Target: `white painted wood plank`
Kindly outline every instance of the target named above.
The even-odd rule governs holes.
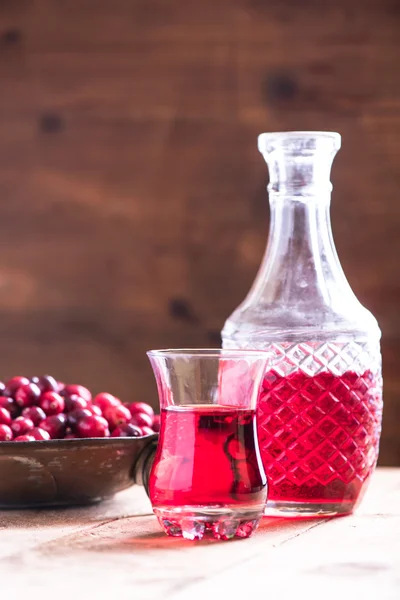
[[[58,598],[71,597],[71,585],[60,586],[59,582],[73,582],[83,594],[84,590],[97,600],[117,595],[147,600],[166,598],[176,600],[213,597],[218,593],[218,597],[250,597],[278,596],[280,600],[306,595],[310,598],[373,598],[399,600],[400,548],[400,469],[378,471],[363,504],[354,516],[329,520],[299,520],[265,519],[256,535],[247,541],[193,543],[164,536],[153,516],[133,516],[149,510],[149,504],[142,489],[134,488],[121,494],[114,501],[95,507],[55,511],[32,511],[15,513],[8,523],[7,536],[18,530],[18,517],[25,521],[19,541],[4,551],[5,544],[1,540],[4,532],[0,532],[0,547],[3,557],[0,563],[0,572],[8,573],[17,569],[18,577],[10,583],[8,577],[3,579],[2,591],[11,590],[16,598],[22,591],[54,598],[55,585]],[[39,538],[32,538],[31,530],[39,530]],[[24,535],[29,542],[27,547],[23,545]],[[54,595],[47,596],[46,590],[52,590]],[[4,515],[2,511],[0,520],[4,525]]]
[[[260,549],[260,553],[228,573],[224,572],[195,586],[189,585],[173,596],[174,600],[204,598],[210,597],[216,589],[223,589],[226,596],[246,596],[250,590],[268,589],[268,595],[283,600],[297,598],[333,600],[353,598],[388,600],[400,600],[400,469],[386,469],[377,471],[371,488],[359,510],[352,516],[328,520],[276,546],[271,554],[266,545]]]
[[[63,509],[18,510],[0,510],[0,560],[7,556],[16,554],[50,540],[102,524],[114,519],[137,515],[152,514],[151,505],[142,488],[134,487],[117,495],[114,499],[92,506]]]

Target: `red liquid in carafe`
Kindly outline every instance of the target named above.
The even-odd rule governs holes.
[[[381,426],[382,400],[377,378],[368,370],[361,375],[349,370],[338,377],[325,371],[311,377],[300,371],[284,376],[271,369],[265,376],[258,406],[258,434],[261,454],[268,480],[269,490],[268,499],[273,502],[339,503],[354,505],[376,464]]]

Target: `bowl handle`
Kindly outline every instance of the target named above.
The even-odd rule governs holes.
[[[158,440],[158,435],[150,440],[143,449],[139,455],[134,465],[132,473],[133,473],[133,478],[135,483],[144,487],[148,496],[149,494],[148,486],[149,484],[149,478],[151,469],[155,456]]]

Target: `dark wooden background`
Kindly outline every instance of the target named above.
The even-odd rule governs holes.
[[[338,249],[346,273],[358,297],[378,316],[383,332],[386,413],[380,463],[400,465],[400,317],[400,2],[396,0],[196,0],[0,0],[0,375],[50,373],[128,398],[157,403],[153,377],[144,352],[151,347],[218,345],[222,323],[246,293],[256,273],[266,242],[268,213],[266,191],[267,169],[256,149],[256,137],[260,131],[295,129],[335,129],[343,134],[343,147],[334,164],[333,226]]]

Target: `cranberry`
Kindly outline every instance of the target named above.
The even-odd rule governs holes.
[[[152,427],[155,432],[159,432],[160,430],[160,415],[155,415],[153,421]]]
[[[8,427],[11,423],[12,419],[11,420],[11,415],[10,413],[6,408],[0,407],[0,424],[8,425]]]
[[[152,407],[148,404],[143,402],[134,402],[129,405],[129,409],[132,415],[133,416],[138,413],[144,414],[143,413],[147,414],[153,419],[154,415],[154,411]]]
[[[121,404],[106,408],[103,413],[104,418],[106,419],[109,425],[111,430],[123,423],[130,421],[131,415],[128,409]]]
[[[153,419],[152,418],[149,414],[145,413],[138,413],[133,415],[130,422],[135,425],[141,427],[145,426],[150,427],[152,426]]]
[[[145,426],[140,427],[142,435],[153,435],[154,433],[153,429],[151,427]]]
[[[142,434],[141,429],[130,423],[123,423],[116,428],[112,431],[111,437],[140,437]]]
[[[29,384],[30,382],[28,378],[21,376],[17,376],[12,378],[6,383],[5,391],[4,389],[4,395],[13,396],[15,393],[21,386]]]
[[[88,402],[86,399],[82,398],[76,394],[71,394],[73,395],[67,395],[64,397],[65,409],[66,412],[75,411],[73,410],[87,408],[88,406]]]
[[[50,438],[50,434],[45,430],[41,428],[37,427],[36,427],[30,431],[29,434],[30,435],[36,440],[49,440]]]
[[[65,406],[64,403],[64,399],[60,395],[55,392],[48,391],[50,392],[45,392],[41,395],[40,402],[40,406],[47,416],[58,414],[63,412]]]
[[[2,395],[5,390],[6,387],[4,383],[2,382],[0,382],[0,395]]]
[[[0,441],[11,441],[13,437],[13,433],[11,429],[8,425],[4,424],[0,424]]]
[[[59,391],[59,386],[57,381],[52,376],[48,375],[45,375],[40,377],[39,376],[37,384],[40,389],[42,393],[50,391],[57,392]]]
[[[25,408],[22,412],[22,416],[27,418],[31,420],[34,424],[36,428],[42,420],[43,421],[46,417],[46,414],[44,412],[40,407],[36,406],[30,406]]]
[[[13,441],[20,442],[35,441],[35,438],[31,435],[27,434],[23,434],[25,435],[22,435],[15,437]]]
[[[12,398],[7,396],[0,396],[0,407],[7,408],[9,411],[9,408],[13,403],[14,402]]]
[[[64,435],[66,430],[67,424],[67,418],[65,414],[61,413],[56,415],[48,416],[45,420],[41,422],[40,427],[49,433],[51,439],[61,439]]]
[[[15,436],[23,435],[29,432],[34,428],[34,424],[32,420],[28,418],[22,416],[15,419],[11,424],[11,428]]]
[[[20,386],[15,393],[15,398],[16,404],[22,407],[32,406],[32,405],[36,404],[41,394],[40,389],[36,384],[32,383],[28,383],[28,384]]]
[[[71,411],[67,416],[67,420],[68,426],[74,429],[79,421],[84,418],[92,416],[92,415],[91,411],[87,408],[83,408],[79,409],[78,407],[78,409]]]
[[[60,381],[57,381],[58,389],[56,391],[61,394],[61,392],[63,392],[65,388],[65,383]]]
[[[119,405],[122,404],[120,400],[114,396],[108,393],[101,393],[97,395],[94,398],[92,403],[100,407],[100,409],[104,412],[106,408]]]
[[[0,407],[6,408],[10,413],[12,418],[16,418],[20,414],[20,410],[18,406],[16,405],[14,400],[10,397],[2,396],[0,396]]]
[[[102,417],[95,415],[91,415],[82,419],[78,421],[76,427],[78,435],[82,438],[108,437],[110,434],[107,421]]]
[[[71,395],[75,394],[83,398],[89,402],[91,401],[92,397],[91,393],[86,387],[79,385],[66,385],[63,391],[63,395]]]
[[[0,407],[7,409],[10,413],[12,418],[16,418],[19,414],[19,408],[15,403],[15,402],[11,397],[1,396],[0,397]]]
[[[103,416],[103,414],[99,406],[97,406],[93,404],[88,404],[87,408],[93,415],[102,416]]]

